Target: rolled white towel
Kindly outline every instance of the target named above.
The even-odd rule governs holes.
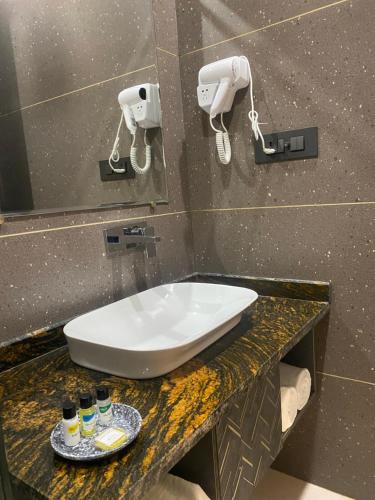
[[[168,473],[162,476],[157,484],[154,485],[145,495],[141,500],[210,500],[203,490],[200,486]]]
[[[300,410],[305,406],[309,399],[311,391],[311,376],[309,370],[305,368],[301,368],[290,365],[284,363],[280,363],[280,386],[290,386],[295,388],[297,392],[298,401],[297,405],[297,409]]]
[[[296,417],[297,413],[297,390],[293,387],[285,387],[281,386],[280,390],[281,398],[281,414],[282,428],[282,432],[284,432],[292,426]]]

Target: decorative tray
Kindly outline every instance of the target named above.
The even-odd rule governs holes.
[[[97,431],[93,436],[87,437],[82,437],[79,443],[73,447],[66,446],[63,437],[63,423],[60,421],[53,430],[50,437],[51,446],[57,454],[67,459],[78,461],[91,461],[107,457],[115,453],[129,445],[136,437],[140,431],[142,423],[142,417],[136,409],[130,406],[123,404],[113,403],[113,420],[110,426],[121,428],[126,432],[127,436],[126,441],[116,448],[108,451],[99,450],[95,446],[95,437],[106,428],[97,423]]]

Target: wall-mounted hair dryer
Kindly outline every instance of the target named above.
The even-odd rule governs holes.
[[[206,65],[199,72],[198,101],[200,106],[213,118],[220,114],[230,111],[232,107],[234,98],[237,90],[247,87],[249,83],[249,75],[246,56],[235,56]]]
[[[250,84],[251,105],[252,107],[249,116],[256,139],[261,138],[265,154],[273,154],[276,150],[265,147],[263,136],[259,128],[258,119],[258,114],[254,109],[253,91],[251,69],[248,59],[244,56],[235,56],[211,63],[201,68],[199,72],[199,84],[197,88],[197,93],[199,106],[210,115],[210,125],[216,133],[216,142],[218,155],[221,163],[225,164],[229,164],[231,160],[231,146],[228,132],[223,121],[223,113],[231,111],[235,95],[238,90],[246,87]],[[217,129],[213,123],[213,119],[220,114],[220,119],[223,130]]]
[[[113,171],[117,173],[123,173],[124,169],[118,169],[112,164],[119,161],[120,157],[119,150],[119,140],[121,128],[124,120],[129,131],[133,138],[130,150],[130,159],[132,166],[136,173],[141,174],[145,174],[150,168],[152,159],[151,146],[147,141],[147,129],[161,127],[161,112],[159,92],[159,88],[157,84],[146,83],[146,84],[134,86],[126,89],[121,92],[118,97],[118,101],[121,109],[121,117],[114,145],[109,159],[109,163]],[[137,159],[136,134],[138,126],[145,129],[144,134],[145,151],[146,161],[144,166],[140,167]]]

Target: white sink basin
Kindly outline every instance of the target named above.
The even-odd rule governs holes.
[[[93,311],[70,321],[64,328],[72,360],[80,365],[115,375],[130,378],[151,378],[167,373],[181,365],[224,335],[239,322],[243,311],[258,298],[257,293],[247,288],[201,283],[178,283],[159,286],[137,294]]]

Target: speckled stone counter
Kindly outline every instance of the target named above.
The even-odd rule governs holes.
[[[63,347],[0,374],[0,388],[2,399],[1,413],[3,422],[3,433],[10,477],[20,497],[22,492],[29,498],[78,498],[137,499],[165,472],[175,465],[196,442],[215,425],[236,394],[275,364],[328,312],[329,306],[327,301],[294,299],[282,297],[260,296],[258,300],[246,310],[239,325],[208,349],[168,375],[150,380],[139,381],[124,379],[79,367],[70,360],[67,348]],[[144,420],[142,431],[135,442],[126,449],[109,460],[87,464],[70,463],[56,456],[49,445],[49,434],[60,417],[60,403],[67,397],[77,399],[77,392],[92,390],[101,383],[110,384],[114,401],[130,404],[139,410]]]
[[[58,326],[45,329],[38,330],[26,335],[22,338],[10,343],[8,342],[0,345],[0,372],[7,370],[40,356],[52,350],[54,350],[66,344],[62,326]]]

